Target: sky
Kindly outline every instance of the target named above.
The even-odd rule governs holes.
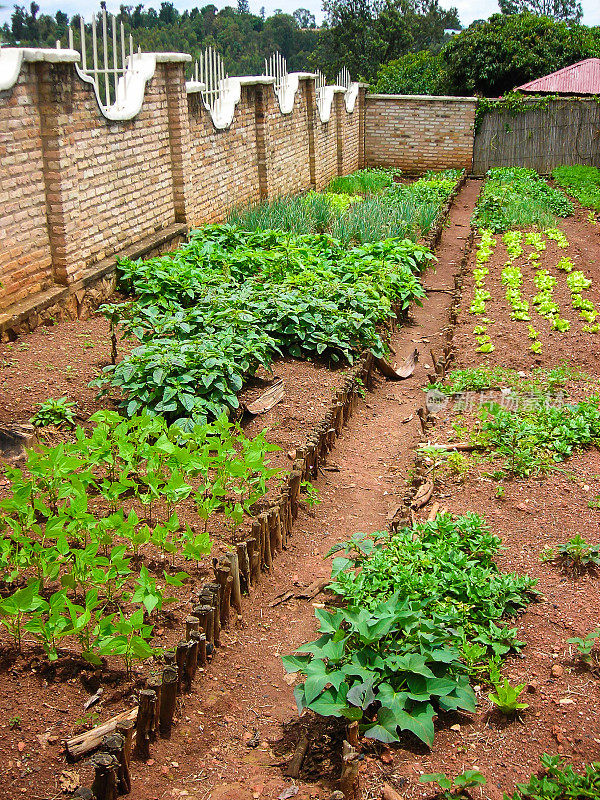
[[[465,27],[475,19],[484,18],[498,11],[497,0],[479,0],[475,3],[471,0],[444,0],[439,4],[444,7],[457,6],[461,22]],[[263,5],[268,14],[278,7],[289,14],[299,7],[309,8],[319,21],[322,17],[321,0],[250,0],[250,10],[257,14]],[[99,0],[36,0],[43,13],[54,14],[58,8],[70,14],[83,13],[87,18],[99,8]],[[600,2],[596,0],[581,0],[584,12],[583,23],[589,25],[600,25]],[[174,4],[180,11],[196,6],[200,7],[208,4],[211,0],[173,0]],[[0,24],[9,20],[14,3],[9,0],[0,0],[0,5],[4,5],[5,9],[0,9]],[[120,3],[135,4],[135,0],[107,0],[108,11],[118,11]],[[231,0],[212,0],[216,6],[237,5]],[[144,3],[145,7],[153,6],[158,8],[161,0],[150,0]],[[29,6],[29,0],[20,0],[19,5]]]

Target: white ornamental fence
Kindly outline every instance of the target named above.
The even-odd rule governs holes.
[[[104,8],[87,23],[80,14],[78,25],[68,28],[68,53],[63,51],[65,57],[72,58],[80,78],[93,86],[98,105],[103,115],[113,121],[131,119],[141,110],[146,83],[154,74],[156,63],[163,60],[189,62],[192,58],[185,54],[141,53],[139,47],[135,53],[132,34],[126,34],[123,22]],[[204,49],[192,69],[192,80],[187,82],[187,92],[201,92],[203,104],[211,114],[215,126],[220,129],[229,127],[241,95],[241,85],[256,81],[257,77],[230,77],[226,71],[223,58],[213,46]],[[274,52],[265,62],[263,81],[272,83],[282,113],[288,114],[293,111],[299,78],[308,78],[312,73],[289,73],[285,57],[279,52]],[[324,123],[330,119],[333,98],[336,91],[344,91],[347,111],[352,111],[358,91],[358,84],[352,82],[349,71],[344,67],[337,76],[336,85],[327,85],[327,80],[321,71],[317,71],[315,77],[315,99],[320,118]],[[0,88],[12,86],[18,74],[19,66],[27,51],[21,48],[1,48],[0,53]],[[57,41],[56,49],[61,51],[61,42]]]

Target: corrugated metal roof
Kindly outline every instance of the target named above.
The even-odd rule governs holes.
[[[517,87],[516,91],[529,92],[537,92],[578,95],[600,95],[600,58],[590,58],[567,67],[548,75],[529,82]]]

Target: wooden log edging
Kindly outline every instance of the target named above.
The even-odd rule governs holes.
[[[272,573],[278,554],[286,548],[299,512],[301,483],[314,481],[356,409],[363,391],[373,389],[374,357],[370,351],[364,351],[341,386],[333,395],[328,411],[307,437],[305,444],[296,448],[292,467],[284,480],[279,496],[251,522],[246,540],[235,543],[235,552],[214,561],[215,582],[204,585],[183,624],[184,636],[173,653],[165,655],[165,666],[161,676],[150,675],[140,695],[140,706],[120,714],[97,728],[65,741],[66,758],[74,760],[97,751],[92,764],[95,770],[94,795],[83,787],[82,792],[99,800],[112,799],[118,794],[128,794],[131,790],[130,766],[132,753],[143,759],[150,755],[150,745],[157,737],[170,738],[177,707],[177,699],[192,690],[197,673],[206,670],[220,645],[220,632],[231,623],[231,607],[235,608],[239,622],[242,618],[242,593],[249,597],[256,588],[262,572]],[[461,297],[462,282],[475,235],[471,229],[455,281],[445,361],[451,356],[452,334]],[[452,204],[467,179],[465,174],[455,187],[425,243],[433,249],[437,245]],[[115,741],[105,736],[115,732],[122,735],[123,744],[115,757]],[[132,740],[135,728],[135,745]]]
[[[234,552],[213,561],[215,583],[204,584],[183,623],[182,639],[173,653],[166,653],[163,674],[150,674],[140,695],[140,705],[118,715],[92,730],[66,740],[65,750],[68,761],[74,761],[95,754],[90,762],[96,772],[91,795],[101,800],[131,791],[130,765],[132,756],[145,761],[150,755],[150,746],[157,737],[170,738],[179,699],[191,691],[197,674],[205,671],[220,646],[221,630],[231,624],[231,611],[235,611],[238,622],[242,617],[242,595],[251,596],[263,572],[273,573],[278,555],[286,548],[299,512],[301,483],[314,481],[356,409],[362,392],[373,385],[374,360],[370,350],[362,353],[340,388],[333,395],[328,411],[308,435],[304,445],[296,448],[292,469],[287,473],[279,495],[251,521],[246,540],[236,543]],[[115,742],[105,734],[122,734],[123,745],[118,761],[115,755]]]
[[[456,198],[468,179],[466,172],[465,172],[453,189],[447,200],[442,207],[431,230],[424,240],[424,244],[428,246],[433,250],[438,245],[450,210]]]

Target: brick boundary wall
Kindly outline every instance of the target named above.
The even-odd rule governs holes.
[[[460,168],[470,171],[472,166],[475,116],[477,98],[410,95],[374,95],[366,95],[365,110],[365,160],[367,166],[398,167],[408,174],[421,174],[430,169]]]
[[[141,110],[132,120],[111,122],[101,114],[92,86],[78,78],[74,65],[54,57],[23,63],[15,86],[0,93],[0,335],[5,340],[61,317],[86,316],[114,290],[116,257],[127,255],[141,257],[171,249],[195,226],[222,221],[232,207],[325,187],[334,176],[348,174],[364,166],[399,167],[411,174],[450,167],[471,169],[476,98],[368,95],[362,83],[353,111],[348,113],[342,89],[335,89],[329,121],[322,123],[315,99],[315,77],[300,73],[292,111],[282,114],[270,78],[243,78],[241,96],[228,129],[217,129],[198,92],[186,92],[184,55],[163,54],[147,84]]]
[[[334,175],[349,173],[362,166],[358,143],[363,126],[365,87],[361,87],[353,113],[347,112],[342,93],[335,93],[330,120],[322,124],[314,98],[314,78],[302,75],[291,114],[282,114],[272,85],[265,78],[245,79],[230,127],[218,131],[198,92],[187,94],[183,62],[163,58],[147,84],[141,110],[131,121],[111,122],[100,113],[92,86],[79,78],[72,63],[44,60],[23,64],[16,85],[0,92],[0,332],[5,341],[58,318],[86,316],[114,290],[116,256],[147,255],[172,248],[193,226],[222,221],[231,207],[325,186]]]

